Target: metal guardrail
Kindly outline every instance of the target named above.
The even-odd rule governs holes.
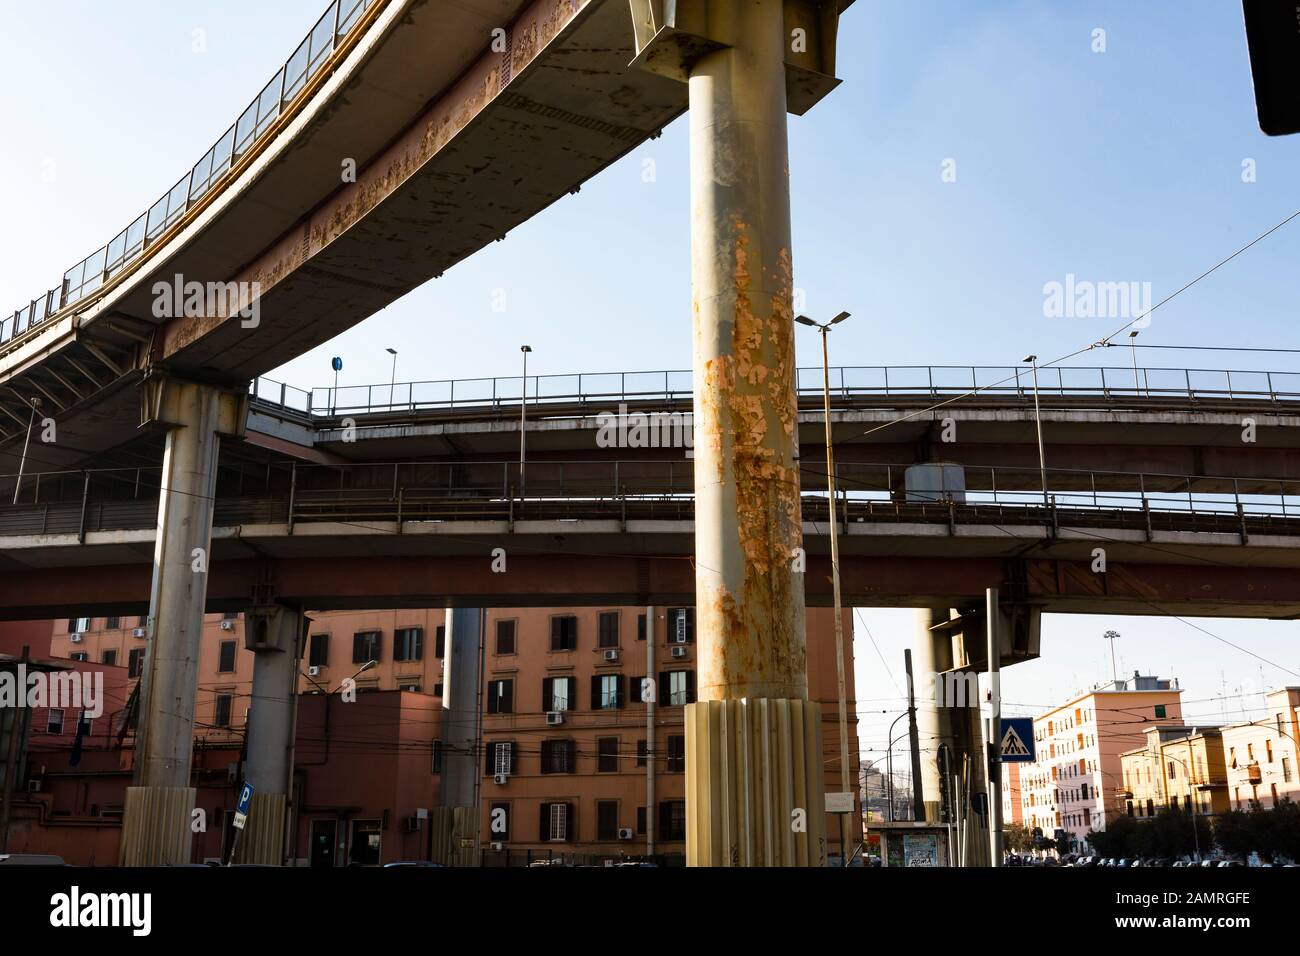
[[[221,183],[243,155],[262,139],[284,110],[330,60],[340,42],[360,21],[363,14],[381,0],[333,0],[303,41],[231,127],[179,182],[107,244],[65,272],[62,283],[0,321],[0,346],[38,327],[66,308],[89,295],[127,268],[183,217],[188,210]]]
[[[683,402],[692,398],[692,373],[688,370],[529,375],[526,388],[521,376],[440,380],[300,389],[263,377],[252,383],[249,393],[257,400],[314,417],[435,410],[517,408],[524,394],[529,407],[568,405],[616,412],[618,403]],[[1300,400],[1300,372],[1091,366],[1087,367],[1039,367],[1039,396],[1081,399],[1167,401],[1249,400],[1272,403]],[[975,391],[989,398],[1018,402],[1033,401],[1032,370],[1026,366],[843,366],[830,369],[832,400],[890,398],[949,398]],[[822,397],[822,368],[798,368],[796,383],[800,397]]]
[[[350,523],[469,520],[688,519],[693,515],[694,476],[690,461],[536,462],[527,466],[527,497],[518,497],[518,462],[377,462],[345,465],[285,464],[266,474],[265,487],[218,497],[214,525],[326,522]],[[1300,481],[1049,470],[1049,489],[1005,487],[1035,472],[1022,469],[970,468],[980,488],[900,488],[909,465],[838,465],[836,509],[840,522],[921,522],[1100,527],[1239,533],[1244,541],[1249,534],[1300,534]],[[158,468],[31,474],[30,501],[0,507],[0,536],[60,534],[151,529],[156,526]],[[803,494],[804,521],[828,522],[829,508],[824,492]],[[1232,491],[1196,491],[1197,484]],[[1249,482],[1250,492],[1238,491],[1238,481]],[[1275,485],[1277,494],[1260,490]]]

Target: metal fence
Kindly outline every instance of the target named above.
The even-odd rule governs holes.
[[[358,25],[364,13],[382,0],[334,0],[290,57],[213,147],[167,192],[106,245],[66,271],[61,284],[35,298],[12,315],[0,319],[0,345],[41,326],[59,312],[95,292],[142,256],[203,197],[220,186],[240,159],[267,133],[285,110],[329,61],[342,40]]]
[[[620,403],[685,403],[692,398],[692,373],[688,370],[529,375],[525,386],[522,376],[439,380],[315,388],[308,392],[263,377],[253,384],[251,394],[262,402],[321,417],[358,414],[436,410],[517,408],[523,396],[529,406],[542,410],[561,406],[616,411]],[[1247,400],[1273,403],[1300,400],[1300,372],[1087,366],[1038,368],[1039,396],[1111,401],[1178,401]],[[942,399],[969,394],[1010,402],[1032,402],[1034,392],[1032,368],[1015,366],[843,366],[830,369],[830,391],[834,400],[894,398],[905,399]],[[803,399],[821,398],[824,372],[818,367],[797,369],[797,392]]]
[[[526,495],[520,495],[518,462],[414,462],[331,465],[287,463],[267,472],[266,485],[217,497],[214,526],[334,522],[373,531],[375,523],[440,522],[475,520],[691,520],[694,508],[694,475],[690,461],[540,461],[527,465]],[[961,487],[943,485],[945,470],[935,469],[940,484],[906,488],[909,464],[838,464],[835,510],[840,522],[933,522],[955,524],[1027,524],[1241,533],[1300,533],[1300,481],[1049,469],[1047,492],[1038,485],[1035,468],[967,467]],[[146,530],[156,527],[159,470],[140,468],[29,475],[20,504],[0,506],[0,535],[84,535],[88,532]],[[829,522],[830,508],[826,494],[812,485],[822,476],[810,468],[801,504],[805,522]]]

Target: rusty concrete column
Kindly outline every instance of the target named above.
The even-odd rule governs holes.
[[[196,793],[190,785],[195,697],[204,613],[220,434],[241,435],[247,414],[247,394],[162,376],[148,378],[143,387],[142,422],[168,427],[162,471],[145,666],[141,681],[134,784],[126,793],[121,854],[122,865],[159,865],[188,862],[192,843],[191,817]]]
[[[792,300],[792,267],[782,0],[756,0],[744,3],[709,5],[709,36],[726,45],[695,62],[689,77],[694,338],[695,512],[699,696],[703,701],[757,698],[802,699],[807,697],[803,586],[794,561],[801,537]]]
[[[823,784],[820,762],[820,712],[808,706],[803,583],[794,561],[802,543],[797,437],[783,0],[754,2],[709,5],[706,34],[723,46],[694,62],[689,73],[694,348],[696,611],[700,701],[687,713],[688,861],[691,865],[816,865],[824,861]],[[792,827],[792,814],[813,828]]]

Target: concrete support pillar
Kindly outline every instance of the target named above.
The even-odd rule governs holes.
[[[793,756],[804,743],[802,719],[807,690],[803,587],[793,561],[802,543],[797,440],[783,0],[755,0],[747,4],[710,4],[704,32],[721,47],[696,60],[689,72],[694,350],[696,610],[700,700],[687,712],[687,804],[689,865],[807,864],[824,855],[824,847],[797,853],[788,807],[794,792],[778,792],[776,779],[765,778],[762,786],[745,776],[759,766],[780,767],[783,777],[800,778]],[[817,831],[825,824],[821,772],[810,781],[801,807]],[[820,735],[819,715],[811,718],[808,732]]]
[[[926,821],[939,822],[945,798],[938,760],[939,745],[946,743],[951,751],[954,744],[949,709],[938,705],[937,675],[952,667],[951,639],[933,634],[931,628],[949,619],[949,610],[924,608],[916,610],[912,651],[915,663],[917,722],[920,753],[921,778],[925,799]]]
[[[966,843],[966,866],[989,865],[988,818],[974,813],[974,805],[987,791],[986,756],[977,672],[971,671],[954,672],[953,636],[948,631],[936,632],[931,629],[950,620],[956,613],[948,609],[919,609],[916,614],[913,654],[917,669],[917,720],[927,821],[939,821],[945,800],[951,808],[964,804],[962,838]],[[938,754],[940,746],[947,746],[951,757],[951,781],[942,779]]]
[[[245,779],[254,787],[254,798],[236,850],[236,862],[278,866],[284,861],[286,813],[289,796],[298,675],[302,644],[302,616],[287,607],[254,607],[245,613],[245,646],[255,653],[251,705],[247,720]]]
[[[125,805],[121,861],[123,865],[159,865],[188,862],[192,844],[191,816],[196,793],[190,785],[195,697],[206,590],[219,441],[218,435],[242,435],[247,413],[247,394],[159,376],[147,379],[143,387],[142,421],[168,427],[162,471],[145,669],[142,676],[135,756],[135,786],[128,789]]]
[[[482,668],[487,611],[473,608],[447,608],[445,616],[444,662],[441,737],[443,758],[440,785],[441,807],[436,808],[426,825],[433,827],[435,852],[443,848],[438,861],[448,865],[473,866],[481,860],[482,846],[495,840],[490,832],[480,833],[479,795],[482,782],[482,754],[479,748],[483,705]],[[506,821],[511,828],[525,825],[518,819]],[[461,843],[466,840],[473,840],[473,849],[466,850]]]

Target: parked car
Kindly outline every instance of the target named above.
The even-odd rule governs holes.
[[[1225,860],[1218,861],[1217,867],[1222,868],[1242,868],[1243,864],[1239,861],[1233,860]]]
[[[68,865],[62,857],[52,854],[0,854],[0,866],[64,867]]]

